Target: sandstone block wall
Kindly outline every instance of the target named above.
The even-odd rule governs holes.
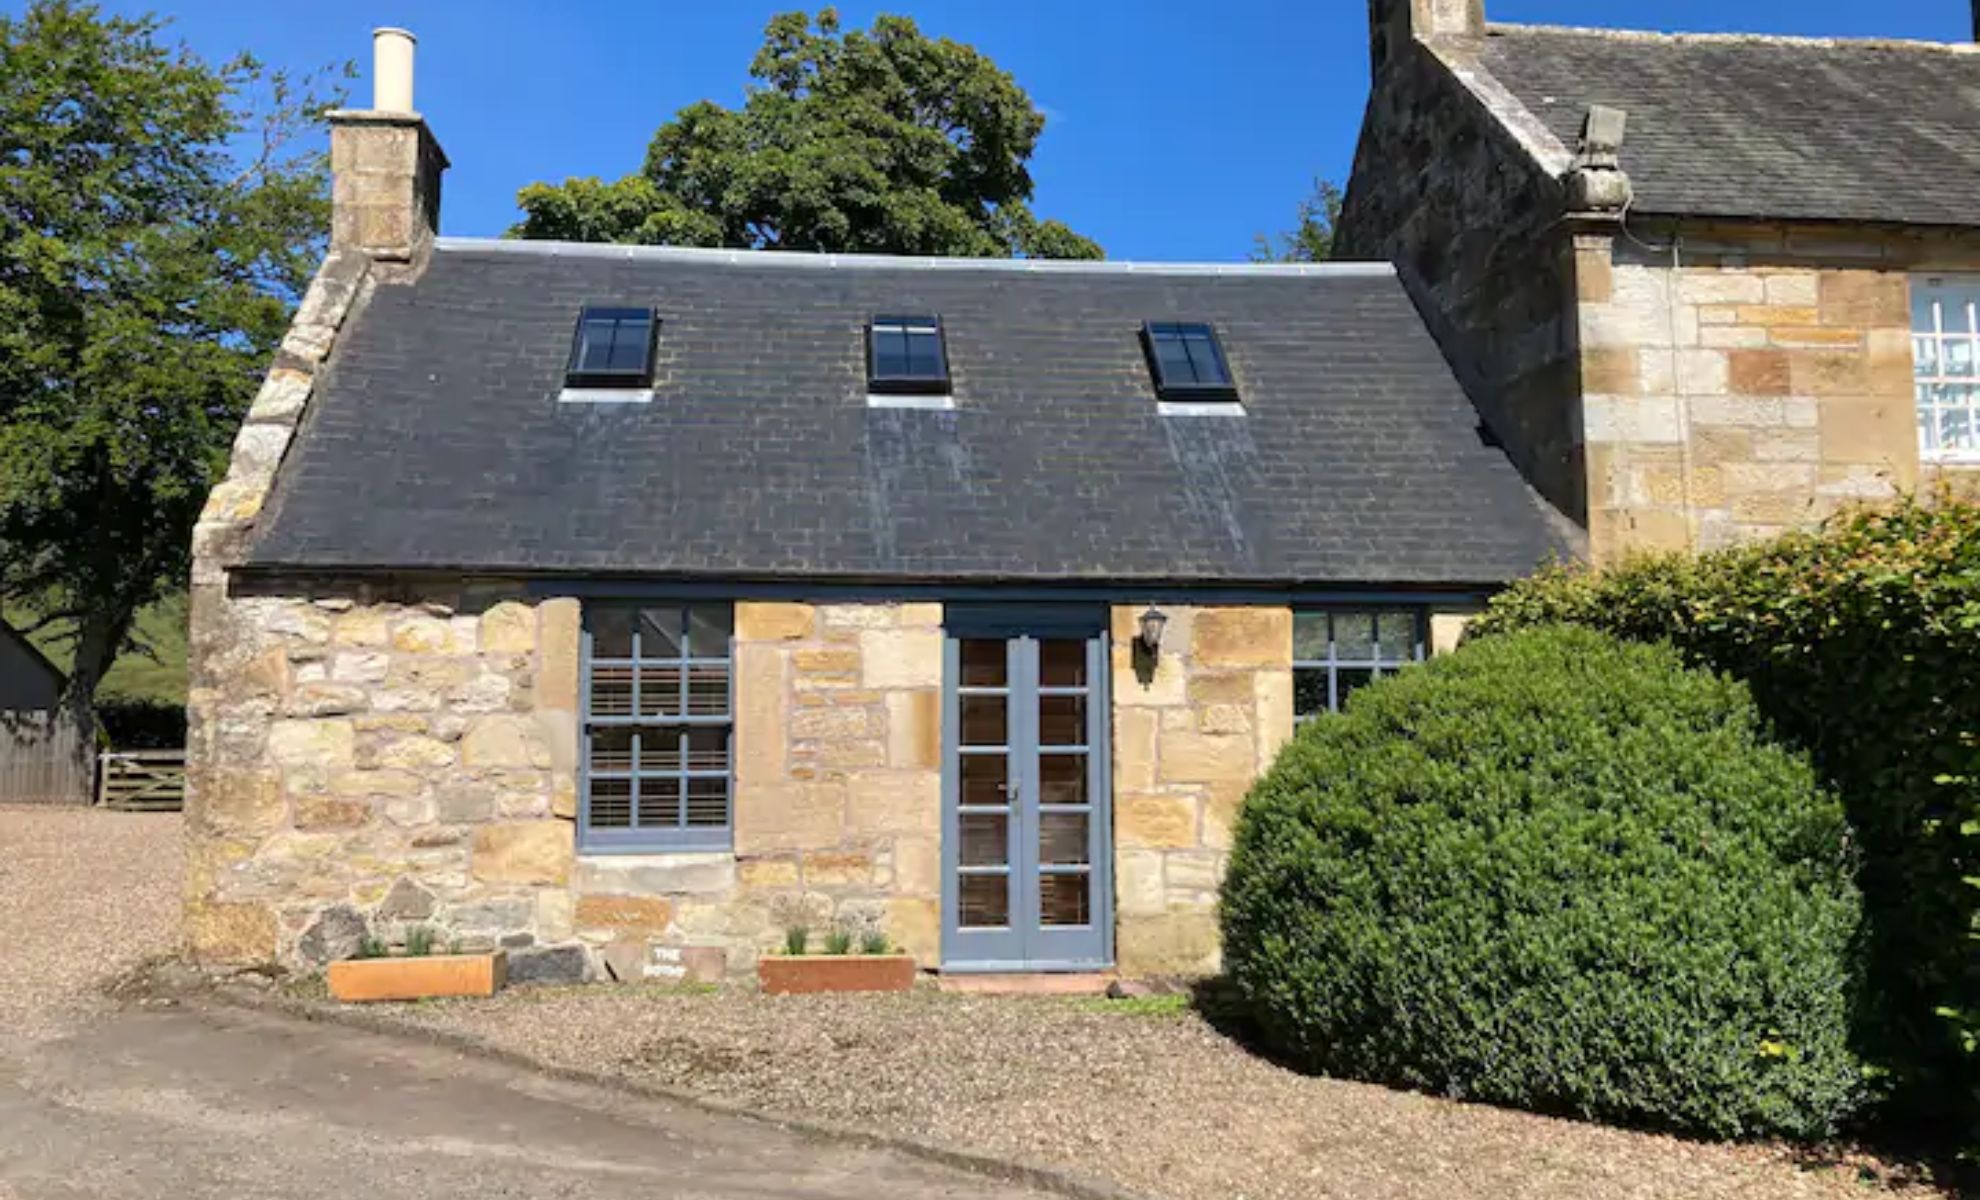
[[[940,903],[942,608],[941,604],[808,604],[743,602],[736,609],[736,892],[690,908],[683,921],[690,933],[703,920],[761,948],[781,943],[783,925],[802,922],[821,934],[836,924],[880,930],[929,968],[939,962]]]
[[[1151,659],[1134,644],[1140,607],[1120,606],[1112,610],[1113,636],[1116,948],[1118,968],[1127,975],[1214,973],[1220,961],[1216,903],[1238,810],[1252,784],[1293,733],[1292,614],[1286,607],[1164,607],[1170,618],[1159,655]]]
[[[1679,265],[1632,243],[1589,237],[1578,248],[1585,452],[1589,479],[1591,544],[1598,559],[1611,560],[1634,550],[1709,549],[1814,523],[1849,503],[1885,501],[1920,485],[1910,332],[1909,272],[1901,265],[1717,252],[1679,252]]]

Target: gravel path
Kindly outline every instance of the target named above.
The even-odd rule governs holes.
[[[1862,1165],[1800,1164],[1782,1149],[1697,1144],[1296,1074],[1244,1052],[1193,1014],[1104,1007],[1104,1002],[918,993],[901,997],[785,997],[602,987],[511,991],[491,1002],[425,1004],[384,1010],[409,1023],[445,1029],[550,1063],[622,1075],[776,1113],[866,1128],[1065,1169],[1172,1200],[1277,1200],[1283,1198],[1493,1200],[1864,1197],[1886,1186]],[[1906,1195],[1938,1195],[1922,1185]]]
[[[89,809],[0,805],[0,978],[0,1040],[17,1037],[35,1041],[52,1035],[99,1003],[98,990],[103,981],[148,958],[174,951],[178,941],[183,857],[180,814],[131,814]]]

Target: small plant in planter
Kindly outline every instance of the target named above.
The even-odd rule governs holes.
[[[911,955],[890,952],[886,936],[876,929],[862,935],[843,925],[827,934],[824,955],[807,955],[808,930],[787,929],[784,956],[765,956],[759,960],[759,982],[765,994],[803,994],[829,992],[884,992],[909,990],[914,984],[917,964]]]
[[[393,1000],[412,1000],[456,996],[487,997],[502,987],[506,977],[506,956],[500,949],[485,953],[461,953],[457,941],[446,954],[435,954],[438,932],[427,926],[410,926],[404,933],[404,953],[395,955],[384,941],[368,934],[361,940],[355,957],[329,965],[327,980],[332,997],[348,1003]]]

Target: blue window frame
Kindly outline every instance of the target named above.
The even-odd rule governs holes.
[[[727,603],[587,604],[584,633],[584,771],[579,847],[594,852],[728,849],[732,842],[732,606]]]
[[[653,353],[659,324],[651,308],[586,306],[580,314],[567,371],[566,386],[572,388],[648,388],[653,382]]]
[[[1296,718],[1302,722],[1322,713],[1340,711],[1353,691],[1383,676],[1394,674],[1424,658],[1428,619],[1427,610],[1416,607],[1300,609],[1294,614],[1294,693]]]
[[[944,336],[939,316],[877,316],[870,324],[868,334],[869,391],[879,394],[908,394],[941,395],[949,393],[951,385]]]
[[[1202,323],[1170,323],[1150,322],[1143,325],[1142,337],[1159,399],[1178,401],[1235,401],[1239,399],[1237,389],[1213,327]]]

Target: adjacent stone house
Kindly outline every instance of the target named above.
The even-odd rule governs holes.
[[[336,211],[332,247],[261,390],[195,535],[186,927],[200,957],[313,965],[427,924],[446,942],[510,947],[517,978],[676,972],[694,958],[744,970],[791,925],[877,927],[931,968],[953,971],[1214,969],[1216,892],[1242,796],[1303,716],[1445,645],[1490,590],[1580,543],[1495,446],[1388,266],[1266,267],[918,260],[437,238],[442,151],[411,103],[409,38],[383,30],[376,107],[332,116]]]
[[[1848,503],[1973,484],[1980,461],[1980,201],[1980,48],[1967,44],[1651,34],[1487,24],[1482,0],[1372,0],[1373,88],[1339,233],[1341,256],[1391,261],[1496,436],[1533,485],[1586,529],[1594,557],[1608,560],[1636,549],[1709,548],[1810,523]]]

